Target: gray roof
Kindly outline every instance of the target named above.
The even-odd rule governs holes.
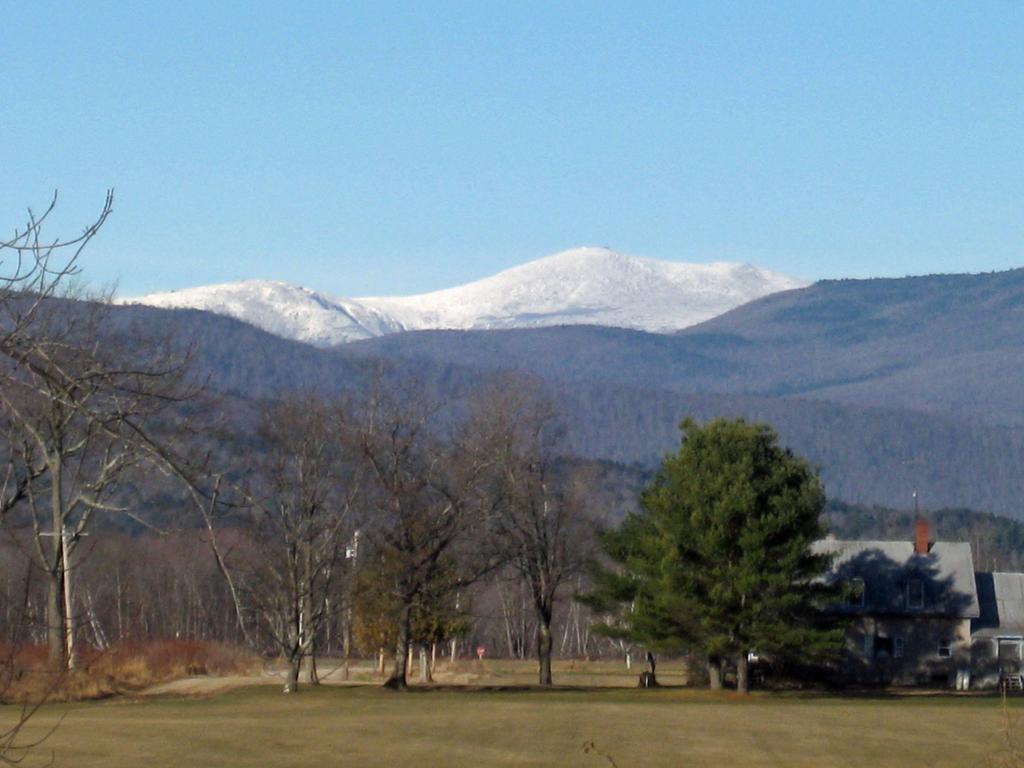
[[[979,616],[979,604],[970,544],[962,542],[935,542],[927,554],[916,554],[911,541],[870,541],[826,539],[814,543],[814,551],[823,554],[832,554],[834,559],[826,580],[848,582],[861,578],[864,584],[864,605],[835,605],[836,610],[852,614],[875,615],[924,615],[975,618]],[[921,582],[923,590],[923,604],[920,608],[911,606],[907,600],[911,582]]]
[[[1014,573],[996,572],[994,573],[978,573],[976,578],[981,614],[975,625],[976,634],[994,636],[1000,634],[1024,635],[1024,573]]]

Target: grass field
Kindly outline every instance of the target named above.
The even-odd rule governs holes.
[[[335,765],[498,766],[804,766],[975,766],[1004,765],[1007,715],[1014,731],[1024,725],[1024,707],[1013,701],[1006,713],[997,698],[940,696],[843,697],[803,694],[755,694],[747,698],[670,687],[652,691],[621,687],[633,678],[599,665],[560,670],[562,679],[575,687],[546,691],[516,687],[530,668],[499,664],[469,686],[454,688],[441,686],[398,694],[370,686],[329,685],[284,697],[275,685],[253,685],[203,697],[128,697],[48,707],[33,721],[30,735],[42,733],[60,720],[58,729],[23,765],[43,765],[52,758],[56,766],[119,768],[131,766],[331,766]],[[0,720],[13,718],[15,711],[0,707]]]

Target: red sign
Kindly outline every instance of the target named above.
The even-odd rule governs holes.
[[[484,657],[487,649],[483,646],[477,646],[476,652],[478,659],[482,661]]]

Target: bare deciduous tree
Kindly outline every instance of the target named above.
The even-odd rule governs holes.
[[[101,329],[108,317],[108,305],[100,302],[59,302],[52,299],[36,308],[32,322],[23,327],[23,336],[34,340],[16,364],[1,365],[0,402],[18,438],[8,442],[12,451],[20,452],[26,475],[36,474],[25,493],[35,539],[34,555],[49,584],[47,615],[51,663],[75,667],[76,612],[72,586],[74,553],[97,513],[117,513],[140,519],[131,506],[115,498],[132,470],[152,457],[147,445],[154,439],[152,427],[170,405],[192,396],[185,382],[186,359],[150,354],[150,360],[131,354],[108,334],[102,341]]]
[[[68,283],[78,273],[78,257],[112,210],[112,197],[109,193],[100,215],[77,239],[45,241],[42,226],[53,210],[56,198],[39,218],[30,213],[25,229],[0,245],[0,256],[10,254],[10,272],[0,279],[0,408],[7,429],[8,485],[0,502],[6,510],[23,500],[35,535],[33,555],[48,581],[47,624],[51,663],[75,666],[75,601],[72,588],[73,556],[96,512],[114,512],[135,516],[130,506],[115,500],[127,474],[142,461],[152,458],[156,427],[170,405],[189,399],[195,391],[187,381],[189,353],[177,354],[169,340],[122,338],[110,326],[109,296],[87,300]]]
[[[385,389],[379,388],[351,408],[344,435],[349,448],[366,466],[366,482],[362,499],[373,520],[368,532],[373,546],[391,564],[388,588],[397,603],[394,667],[385,685],[398,691],[406,688],[414,612],[436,586],[443,571],[450,571],[445,589],[460,589],[490,566],[469,556],[465,544],[488,516],[493,503],[484,492],[486,472],[493,460],[476,448],[482,444],[465,424],[444,435],[437,405],[429,403],[414,385]]]
[[[8,373],[32,369],[32,353],[39,348],[39,340],[33,327],[40,309],[49,300],[67,287],[67,280],[78,272],[77,260],[82,251],[99,230],[112,211],[113,195],[109,190],[99,216],[78,236],[68,239],[44,240],[43,225],[56,207],[57,193],[40,216],[29,210],[25,226],[8,239],[0,240],[0,356],[5,360],[4,371]],[[6,469],[0,497],[0,522],[24,500],[31,498],[35,484],[49,469],[44,456],[26,436],[16,417],[9,412],[2,415],[4,429]],[[24,726],[45,698],[31,706],[25,705],[16,723],[0,734],[0,763],[16,764],[39,742],[25,743],[19,740]],[[6,659],[0,668],[0,699],[12,682],[15,656],[28,611],[26,602],[14,623],[15,629]],[[29,591],[26,583],[25,596],[27,601]],[[0,382],[0,390],[5,390],[4,382]]]
[[[240,563],[242,589],[261,620],[262,627],[287,660],[288,668],[285,693],[297,691],[303,661],[309,660],[309,682],[316,682],[315,641],[328,620],[333,583],[343,576],[345,548],[352,535],[352,501],[357,482],[351,463],[346,461],[338,437],[337,414],[316,397],[295,397],[270,407],[259,431],[265,450],[256,461],[247,493],[251,502],[254,546],[250,557]]]
[[[556,469],[556,448],[564,432],[556,408],[537,383],[518,377],[507,377],[481,393],[473,403],[473,421],[488,426],[481,431],[493,439],[487,450],[494,458],[494,471],[500,505],[491,527],[493,545],[528,587],[536,620],[536,645],[540,685],[552,685],[551,663],[553,643],[551,627],[555,606],[560,590],[581,572],[588,557],[593,528],[580,493],[575,489],[572,474],[567,468]]]
[[[79,273],[79,257],[84,249],[100,230],[113,209],[113,190],[108,190],[102,209],[94,221],[85,227],[82,233],[74,238],[49,240],[44,237],[44,225],[56,207],[57,195],[56,191],[45,210],[39,216],[29,209],[24,226],[14,232],[11,238],[0,241],[0,353],[17,360],[35,345],[36,337],[30,330],[37,311],[49,299],[69,289],[69,280]]]

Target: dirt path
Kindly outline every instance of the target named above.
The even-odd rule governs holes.
[[[238,688],[256,685],[274,684],[277,678],[270,676],[245,676],[237,675],[235,676],[215,677],[203,676],[183,678],[156,685],[141,691],[136,695],[145,697],[156,696],[210,696]]]
[[[183,678],[152,686],[135,694],[142,697],[159,696],[211,696],[239,688],[260,685],[283,685],[285,670],[269,667],[260,672],[249,675],[235,675],[219,677],[211,676],[199,676]],[[352,667],[350,681],[343,680],[340,665],[320,664],[319,671],[322,684],[329,685],[379,685],[381,681],[375,676],[373,667]]]

